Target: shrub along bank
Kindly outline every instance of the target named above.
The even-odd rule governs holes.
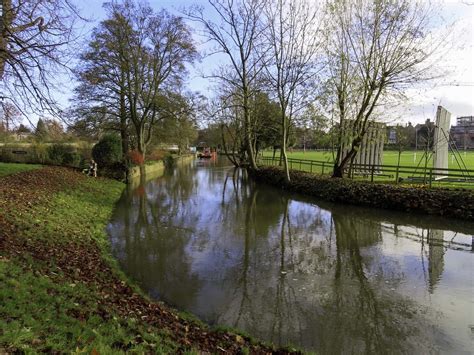
[[[0,353],[33,352],[64,353],[116,353],[127,352],[150,353],[217,352],[240,353],[285,353],[253,342],[247,337],[224,331],[214,331],[202,324],[181,315],[163,304],[151,301],[126,279],[110,254],[105,228],[114,206],[124,187],[122,183],[107,179],[87,177],[71,169],[56,167],[44,168],[0,177]]]
[[[468,220],[474,220],[474,194],[471,190],[457,189],[429,189],[422,187],[412,187],[354,181],[346,179],[334,179],[318,176],[308,173],[294,171],[290,172],[291,183],[286,183],[284,179],[284,172],[277,167],[261,167],[261,169],[250,174],[257,180],[266,183],[291,191],[320,198],[327,201],[395,210],[421,213],[451,217]]]

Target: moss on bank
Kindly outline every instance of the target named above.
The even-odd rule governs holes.
[[[104,230],[112,212],[115,201],[119,198],[124,185],[113,180],[88,178],[69,169],[52,167],[0,178],[0,352],[72,352],[115,353],[135,351],[141,353],[167,353],[205,351],[214,352],[225,350],[231,353],[248,352],[253,353],[284,352],[253,343],[247,338],[228,332],[213,331],[198,322],[182,317],[176,312],[162,304],[150,301],[126,280],[110,253],[108,239]]]
[[[290,171],[291,183],[286,183],[284,179],[284,173],[279,167],[261,167],[258,171],[250,173],[256,180],[276,186],[290,191],[320,198],[327,201],[394,210],[444,216],[472,221],[474,220],[474,191],[462,189],[429,189],[425,187],[411,187],[365,182],[354,181],[347,179],[332,179],[328,177],[323,177],[308,173],[294,171]]]

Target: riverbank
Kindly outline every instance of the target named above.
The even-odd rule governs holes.
[[[429,189],[421,187],[411,187],[355,181],[344,179],[333,179],[308,173],[294,171],[290,172],[291,181],[288,185],[284,180],[284,173],[279,167],[261,167],[258,171],[250,173],[258,181],[276,186],[290,191],[320,198],[327,201],[402,211],[436,215],[474,221],[474,194],[471,190],[455,189]]]
[[[29,352],[59,352],[116,353],[134,351],[141,353],[225,352],[234,353],[288,353],[253,342],[250,338],[225,331],[213,330],[197,321],[190,319],[161,303],[151,301],[121,273],[116,262],[111,256],[109,243],[105,229],[115,204],[122,192],[124,185],[116,181],[99,178],[90,178],[70,169],[55,167],[47,167],[0,178],[0,307],[0,353]]]

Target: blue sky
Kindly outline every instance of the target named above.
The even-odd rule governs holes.
[[[443,79],[444,85],[432,86],[410,89],[408,95],[410,99],[403,105],[397,108],[388,120],[418,123],[422,122],[427,118],[433,118],[438,104],[445,106],[453,115],[450,123],[455,124],[455,116],[474,115],[474,0],[445,0],[440,5],[443,10],[443,14],[447,23],[451,23],[460,43],[463,43],[462,47],[454,46],[447,54],[442,65],[450,69],[450,74]],[[204,58],[191,67],[188,83],[189,90],[210,94],[212,83],[200,76],[202,72],[208,73],[222,61],[222,55],[208,58]],[[87,39],[93,27],[97,25],[106,16],[100,0],[74,0],[84,16],[92,21],[84,25],[81,31],[84,37],[84,45],[88,44]],[[175,14],[180,14],[180,10],[195,4],[208,8],[206,0],[189,1],[185,0],[149,0],[150,5],[157,10],[164,8]],[[67,106],[68,100],[75,85],[73,81],[62,80],[68,84],[62,84],[63,92],[58,94],[59,100],[63,106]],[[195,38],[198,43],[203,41],[196,33]],[[198,44],[198,49],[202,51],[204,46]],[[196,26],[192,22],[190,26]],[[212,12],[208,14],[213,17]]]

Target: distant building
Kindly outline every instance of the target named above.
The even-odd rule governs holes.
[[[451,127],[450,134],[453,141],[455,142],[458,149],[474,149],[474,116],[464,116],[462,117],[458,117],[456,125]]]
[[[427,119],[424,124],[417,124],[415,127],[415,149],[424,149],[428,146],[429,149],[431,149],[433,145],[434,133],[435,124],[429,119]]]

